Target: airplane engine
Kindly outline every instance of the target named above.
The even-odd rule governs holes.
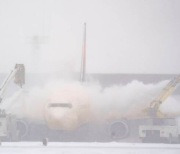
[[[19,134],[18,134],[20,138],[21,139],[27,135],[28,131],[28,124],[22,120],[18,120],[17,123],[17,129],[19,132]]]
[[[113,140],[115,140],[122,139],[127,137],[129,133],[129,128],[128,124],[124,121],[115,121],[117,122],[113,122],[110,126],[110,135]]]

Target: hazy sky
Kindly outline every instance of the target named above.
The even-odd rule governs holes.
[[[66,70],[79,71],[82,45],[83,23],[87,22],[87,72],[92,73],[180,73],[180,10],[180,0],[0,0],[0,72],[7,72],[12,68],[15,63],[25,63],[27,72],[38,72],[61,71]]]

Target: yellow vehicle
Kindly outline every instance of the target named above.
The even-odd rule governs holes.
[[[139,126],[139,137],[141,138],[142,142],[168,142],[170,143],[175,142],[179,142],[180,140],[180,130],[178,127],[178,125],[175,118],[171,117],[167,117],[161,113],[160,114],[159,108],[162,103],[173,93],[176,88],[176,87],[180,81],[180,75],[178,75],[167,84],[158,97],[151,102],[148,111],[149,118],[147,119],[152,122],[147,123],[149,124]]]

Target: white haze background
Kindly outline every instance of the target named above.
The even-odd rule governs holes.
[[[180,61],[179,63],[180,46],[179,42],[180,36],[180,13],[179,9],[180,5],[180,0],[0,0],[0,50],[1,54],[0,59],[0,72],[6,72],[13,67],[15,63],[24,63],[26,67],[27,72],[44,72],[73,71],[79,71],[82,45],[82,31],[83,23],[87,22],[87,69],[89,73],[175,73],[179,73]]]

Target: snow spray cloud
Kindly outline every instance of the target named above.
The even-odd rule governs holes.
[[[163,81],[157,84],[144,84],[138,81],[133,81],[125,85],[116,85],[106,88],[102,88],[100,84],[94,83],[87,83],[83,84],[76,81],[71,81],[59,80],[57,81],[50,82],[43,87],[35,87],[28,92],[22,91],[17,92],[14,96],[6,100],[3,107],[9,112],[12,113],[21,118],[27,118],[30,120],[47,123],[50,128],[71,130],[79,126],[83,123],[90,122],[95,121],[93,122],[103,121],[121,118],[136,118],[140,117],[145,116],[144,110],[148,107],[150,102],[157,96],[162,89],[169,81]],[[176,109],[169,110],[169,100],[165,103],[160,108],[162,112],[170,114],[180,113],[180,109]],[[48,107],[53,103],[68,103],[72,105],[72,108]],[[175,98],[172,102],[177,105]],[[171,96],[170,100],[171,102],[173,98]]]

